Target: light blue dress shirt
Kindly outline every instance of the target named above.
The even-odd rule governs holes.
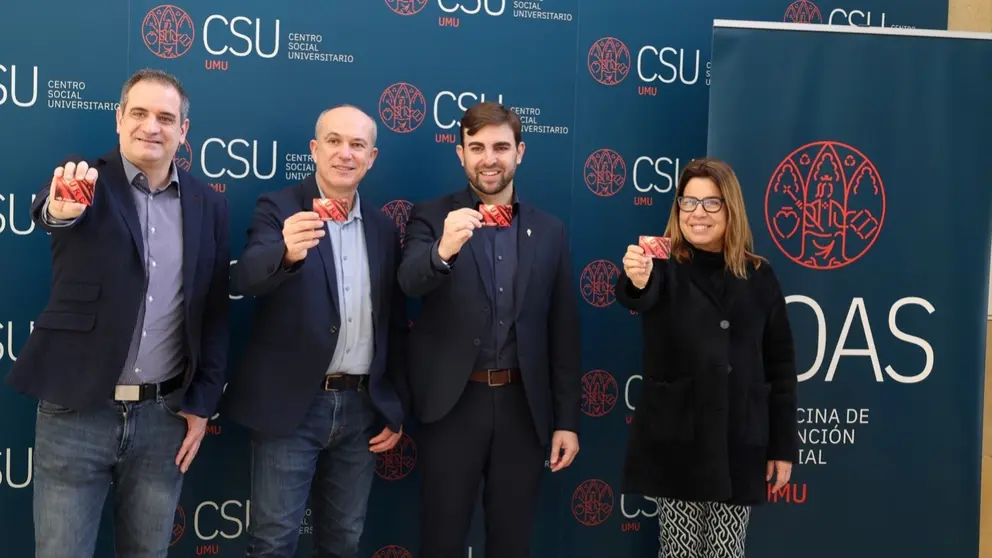
[[[359,195],[356,190],[354,204],[345,222],[326,221],[326,227],[333,249],[341,321],[335,353],[327,369],[327,374],[338,373],[357,375],[367,375],[374,352],[374,334],[372,320],[371,285],[367,247],[365,241],[364,226]],[[321,198],[326,197],[321,190]]]

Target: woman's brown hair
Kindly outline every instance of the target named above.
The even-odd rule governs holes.
[[[710,158],[700,158],[692,161],[686,166],[680,176],[665,233],[671,239],[671,257],[680,262],[687,261],[691,256],[688,242],[683,235],[679,223],[680,208],[677,200],[682,196],[689,181],[695,178],[707,178],[713,181],[719,190],[723,199],[723,204],[727,211],[727,221],[723,245],[723,253],[727,268],[737,277],[746,279],[748,263],[758,268],[764,259],[753,252],[753,236],[748,222],[740,184],[732,168],[725,162]]]

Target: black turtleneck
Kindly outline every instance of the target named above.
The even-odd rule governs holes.
[[[731,275],[726,269],[723,252],[712,252],[699,249],[687,242],[691,254],[690,267],[691,271],[705,286],[717,300],[723,301],[726,293],[726,287]]]

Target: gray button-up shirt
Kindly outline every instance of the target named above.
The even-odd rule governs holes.
[[[171,166],[171,179],[167,187],[151,192],[145,174],[123,157],[125,173],[132,187],[131,192],[136,207],[144,243],[145,291],[128,355],[120,380],[120,384],[159,383],[182,373],[185,365],[184,347],[183,238],[182,226],[181,191],[175,162]]]
[[[137,212],[143,238],[145,277],[144,293],[127,357],[119,381],[121,385],[161,382],[183,372],[185,364],[183,333],[184,329],[183,254],[182,212],[180,202],[181,194],[178,173],[175,164],[171,164],[171,178],[167,187],[151,192],[145,175],[122,155],[123,164]],[[53,219],[47,212],[47,201],[43,211],[45,220],[53,226],[66,226],[73,222]]]
[[[341,373],[359,375],[368,374],[374,349],[369,263],[359,196],[356,190],[354,205],[345,222],[327,221],[327,231],[333,247],[341,324],[336,349],[326,373]]]

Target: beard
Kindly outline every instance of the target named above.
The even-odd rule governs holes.
[[[510,184],[513,180],[515,175],[515,167],[507,169],[501,166],[497,166],[492,168],[479,168],[473,173],[466,172],[469,181],[476,190],[490,196],[496,195],[504,191]],[[496,170],[503,171],[499,181],[495,184],[485,182],[482,172],[492,170]]]

